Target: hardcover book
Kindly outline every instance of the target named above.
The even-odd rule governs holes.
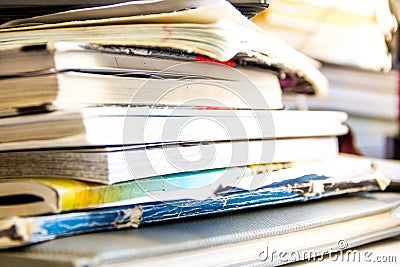
[[[144,224],[225,212],[232,212],[250,208],[267,206],[286,203],[299,202],[347,193],[382,190],[387,187],[388,181],[384,178],[379,178],[375,173],[368,175],[351,178],[326,178],[313,175],[305,176],[295,179],[274,183],[268,186],[250,190],[236,190],[224,192],[224,189],[214,197],[202,200],[180,199],[163,202],[143,203],[141,207],[141,216],[137,213],[140,208],[137,204],[133,205],[112,207],[87,211],[73,212],[54,215],[27,217],[7,217],[0,220],[0,248],[15,247],[44,241],[64,236],[99,230],[137,226],[139,217],[140,222]]]
[[[132,229],[94,233],[63,238],[27,247],[0,252],[0,263],[4,266],[8,265],[17,266],[42,266],[46,264],[53,266],[121,266],[125,265],[146,266],[157,264],[176,266],[187,266],[188,262],[196,262],[199,266],[210,265],[225,266],[235,264],[260,264],[270,266],[275,266],[336,252],[398,235],[400,231],[398,214],[399,194],[379,193],[369,193],[309,202],[305,204],[280,205],[274,207],[260,208],[268,204],[257,205],[258,194],[254,194],[255,202],[247,202],[246,206],[254,209],[240,212],[204,217],[200,217],[196,220],[177,220],[169,223],[149,224],[144,223],[137,229]],[[83,212],[80,218],[85,218],[84,224],[75,224],[73,218],[76,213],[44,217],[14,218],[7,228],[2,220],[1,244],[2,248],[40,242],[68,234],[85,226],[89,217],[82,217],[91,213]],[[129,222],[129,218],[123,209],[115,223],[113,217],[108,219],[114,223],[111,227],[132,226],[136,220]],[[289,253],[290,257],[278,257],[278,252]],[[97,220],[93,218],[91,222],[95,228]],[[103,211],[105,215],[103,219],[107,218],[107,212]],[[305,255],[304,251],[314,251]]]

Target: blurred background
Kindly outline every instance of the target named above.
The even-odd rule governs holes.
[[[304,109],[322,109],[346,111],[349,115],[348,124],[352,130],[355,148],[360,153],[366,156],[385,158],[400,158],[399,125],[399,86],[399,69],[400,63],[398,22],[400,17],[400,0],[326,0],[322,1],[314,0],[270,0],[268,8],[251,19],[256,23],[269,31],[302,52],[322,63],[321,69],[328,79],[330,84],[330,89],[327,97],[323,99],[317,99],[310,97],[286,97],[285,102],[287,108]]]

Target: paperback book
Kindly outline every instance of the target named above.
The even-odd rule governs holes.
[[[293,138],[327,136],[338,136],[347,133],[347,127],[344,123],[348,116],[342,112],[316,111],[294,111],[240,110],[216,110],[199,107],[195,108],[183,107],[158,108],[154,107],[94,107],[81,110],[59,111],[4,118],[0,119],[0,151],[47,148],[105,146],[152,144],[179,142],[200,142],[205,140],[222,141],[228,141]]]
[[[242,65],[249,65],[278,70],[282,77],[286,77],[284,86],[290,87],[294,84],[301,84],[308,85],[310,94],[324,94],[327,88],[327,81],[316,68],[316,63],[255,25],[243,16],[230,4],[223,0],[179,11],[145,15],[140,15],[106,18],[97,16],[93,17],[85,12],[69,12],[65,14],[56,14],[48,21],[35,18],[31,22],[36,21],[36,26],[17,25],[1,29],[1,49],[19,48],[28,45],[39,45],[61,41],[81,42],[102,45],[117,45],[160,48],[172,48],[199,55],[205,56],[218,61],[229,61],[237,56]],[[81,20],[71,20],[74,14],[80,16]]]
[[[338,155],[338,145],[336,137],[309,137],[289,139],[234,141],[183,143],[167,143],[147,145],[142,144],[127,146],[118,146],[79,148],[57,148],[0,152],[0,178],[13,177],[40,177],[76,179],[108,184],[155,176],[192,171],[257,164],[291,162],[300,160],[327,159]]]

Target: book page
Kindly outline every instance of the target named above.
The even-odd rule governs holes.
[[[40,17],[25,20],[26,25],[20,24],[23,22],[7,23],[0,26],[0,32],[45,29],[67,27],[90,26],[100,25],[144,23],[185,23],[208,24],[219,22],[223,18],[228,19],[238,24],[255,29],[260,29],[246,18],[234,7],[226,1],[217,0],[212,4],[184,10],[174,12],[162,11],[156,14],[152,13],[144,15],[137,11],[128,16],[129,12],[123,16],[118,16],[118,11],[116,14],[99,16],[96,18],[95,14],[87,14],[83,11],[76,14],[73,12],[69,14],[65,12],[52,15],[48,15],[49,19]],[[106,9],[103,13],[107,13]],[[17,26],[15,28],[9,26]],[[55,18],[49,18],[53,16]]]
[[[77,21],[101,19],[123,17],[141,15],[145,15],[174,12],[194,8],[216,4],[224,1],[222,0],[172,0],[138,0],[120,3],[104,5],[93,7],[75,9],[67,11],[27,18],[10,21],[2,25],[2,27],[16,27],[32,25],[50,24],[71,21]]]

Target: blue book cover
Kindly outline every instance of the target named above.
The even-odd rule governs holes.
[[[257,188],[223,187],[219,188],[212,197],[202,200],[182,199],[160,202],[150,202],[139,205],[138,204],[58,214],[52,215],[25,217],[13,217],[0,219],[0,248],[12,248],[45,241],[60,237],[102,230],[136,227],[140,224],[144,224],[211,214],[230,212],[248,208],[265,207],[278,204],[300,202],[348,193],[366,191],[375,191],[384,189],[389,183],[374,171],[362,176],[340,178],[336,177],[329,177],[316,174],[304,175],[297,178],[273,183]]]

